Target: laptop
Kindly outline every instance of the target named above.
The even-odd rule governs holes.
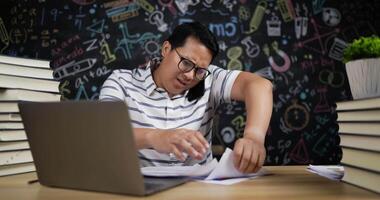
[[[131,125],[127,105],[123,102],[77,101],[67,101],[65,102],[20,102],[19,107],[22,119],[36,168],[38,180],[42,185],[54,187],[89,190],[95,191],[144,196],[176,186],[186,182],[187,178],[162,178],[144,177],[141,173]]]

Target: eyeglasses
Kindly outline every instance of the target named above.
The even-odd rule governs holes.
[[[178,64],[178,68],[179,68],[181,72],[186,73],[192,71],[194,68],[195,74],[194,72],[194,77],[198,80],[203,80],[208,76],[209,76],[211,72],[204,68],[198,67],[197,67],[195,63],[194,63],[190,60],[181,56],[177,50],[175,49],[174,49],[177,54],[180,58],[180,60]]]

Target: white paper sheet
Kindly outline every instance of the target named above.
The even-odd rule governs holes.
[[[197,177],[207,177],[205,178],[201,178],[202,182],[226,185],[231,185],[254,177],[261,176],[267,174],[264,169],[258,170],[260,171],[256,173],[246,174],[241,173],[234,167],[233,160],[233,153],[231,149],[227,148],[223,154],[219,162],[215,159],[208,163],[204,165],[184,166],[175,166],[153,167],[145,167],[141,168],[142,174],[146,176],[167,177],[176,177],[180,176]]]
[[[198,164],[191,166],[168,166],[156,167],[158,166],[152,167],[145,167],[141,168],[141,170],[142,174],[146,176],[163,177],[179,177],[184,176],[191,177],[206,176],[211,173],[212,170],[218,165],[218,161],[214,158],[212,161],[204,165],[200,165]]]
[[[344,170],[343,166],[331,165],[310,165],[307,167],[307,171],[308,171],[330,179],[333,180],[341,180],[344,174]]]
[[[251,178],[228,178],[230,179],[218,180],[199,180],[199,182],[201,182],[211,184],[226,185],[230,185],[235,184],[249,179]]]
[[[231,149],[227,148],[223,154],[217,166],[216,167],[209,175],[205,180],[212,180],[219,179],[232,178],[251,177],[261,175],[265,174],[263,173],[265,172],[261,169],[258,173],[244,174],[240,172],[234,167],[233,160],[233,152]]]

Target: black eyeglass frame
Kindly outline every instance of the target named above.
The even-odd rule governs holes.
[[[191,72],[189,71],[195,70],[194,73],[194,77],[198,80],[200,81],[205,79],[212,73],[209,70],[201,67],[198,67],[195,63],[188,59],[184,57],[178,52],[176,48],[174,48],[175,52],[176,52],[180,59],[180,60],[177,65],[178,68],[181,72],[186,73]],[[183,70],[180,66],[180,64],[184,61],[186,61],[192,64],[192,67],[187,70]],[[201,79],[196,75],[198,70],[205,70],[205,74]]]

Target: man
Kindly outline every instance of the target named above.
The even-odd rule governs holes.
[[[237,100],[246,102],[247,118],[243,137],[237,140],[234,147],[234,163],[237,169],[245,174],[258,171],[264,162],[266,154],[264,144],[265,136],[269,123],[272,111],[272,86],[271,82],[252,73],[225,70],[211,64],[218,52],[218,45],[216,39],[208,29],[198,22],[181,24],[176,27],[171,36],[163,43],[161,52],[162,58],[159,62],[152,61],[145,67],[132,70],[115,70],[105,82],[101,90],[100,99],[104,101],[124,101],[128,104],[131,119],[134,129],[135,142],[139,150],[139,156],[142,166],[169,165],[192,165],[197,163],[202,164],[213,159],[210,148],[214,113],[221,103]]]

